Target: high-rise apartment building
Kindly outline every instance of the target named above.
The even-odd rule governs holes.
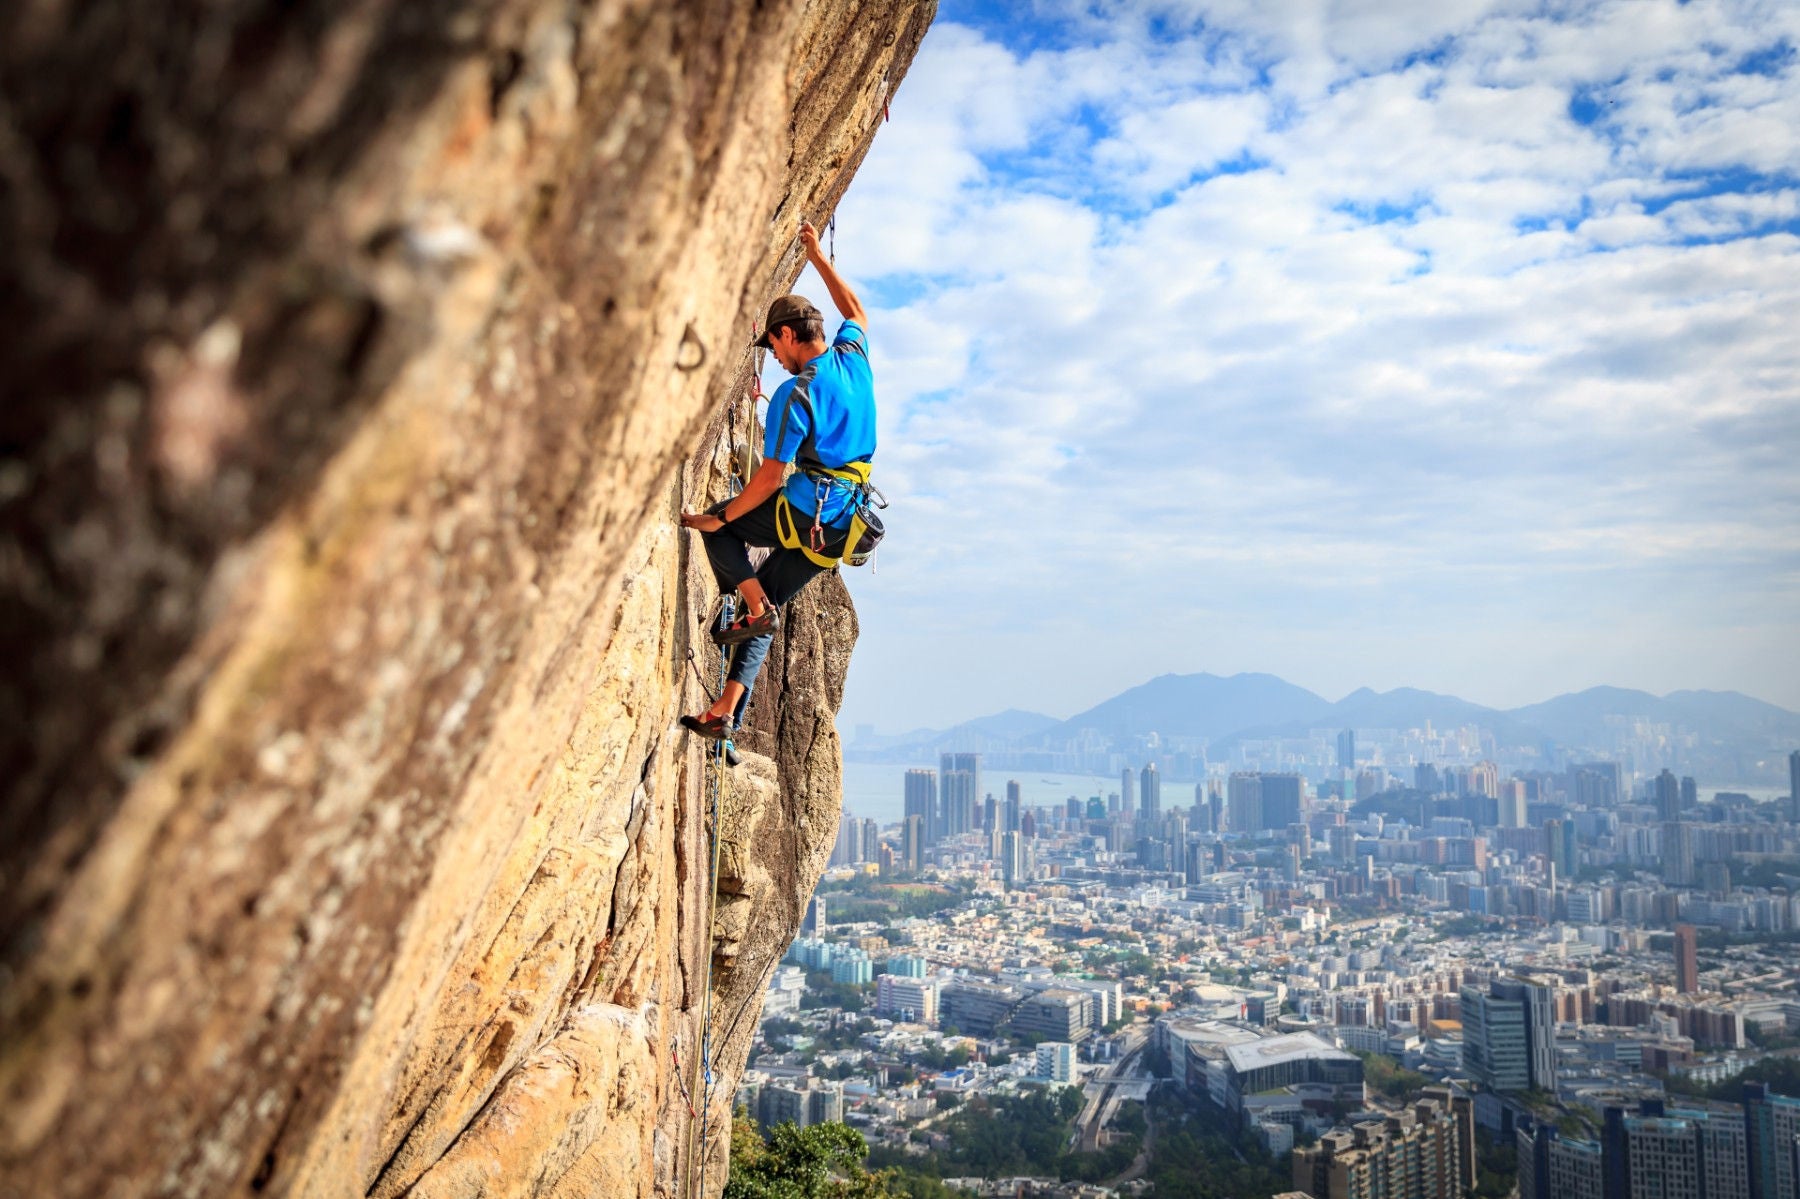
[[[917,873],[923,868],[925,843],[925,818],[920,815],[909,814],[905,819],[902,826],[901,849],[901,869],[908,873]]]
[[[938,823],[937,775],[933,770],[921,768],[907,770],[904,779],[904,816],[908,818],[917,816],[922,819],[923,845],[935,844],[939,837]]]
[[[1459,1199],[1476,1182],[1472,1104],[1469,1099],[1441,1088],[1428,1088],[1421,1097],[1398,1113],[1325,1133],[1315,1145],[1295,1149],[1291,1160],[1295,1189],[1317,1199]]]
[[[1519,1199],[1609,1199],[1605,1185],[1604,1154],[1600,1143],[1592,1140],[1563,1138],[1554,1126],[1545,1124],[1535,1126],[1521,1125],[1517,1133]]]
[[[1742,1118],[1716,1117],[1704,1112],[1673,1112],[1664,1114],[1628,1116],[1623,1119],[1626,1181],[1631,1199],[1749,1199],[1747,1165]]]
[[[1565,882],[1574,878],[1577,862],[1576,831],[1573,819],[1552,819],[1544,823],[1544,852],[1558,882]]]
[[[1652,786],[1654,805],[1661,820],[1672,821],[1680,819],[1681,813],[1681,791],[1680,782],[1670,769],[1664,768],[1653,781]]]
[[[1522,829],[1528,827],[1526,786],[1523,780],[1513,778],[1501,783],[1499,789],[1497,823],[1499,827]]]
[[[1645,1099],[1636,1108],[1606,1105],[1603,1130],[1597,1140],[1563,1133],[1551,1125],[1522,1122],[1517,1137],[1520,1199],[1778,1199],[1780,1184],[1773,1174],[1780,1155],[1765,1162],[1760,1155],[1763,1135],[1774,1133],[1769,1117],[1776,1103],[1790,1105],[1796,1125],[1788,1128],[1787,1151],[1791,1159],[1800,1138],[1800,1101],[1769,1096],[1762,1084],[1746,1084],[1745,1106],[1686,1100]]]
[[[1001,847],[1000,858],[1004,885],[1007,889],[1011,889],[1026,880],[1027,875],[1025,839],[1019,832],[1006,832],[1001,834]]]
[[[1255,773],[1237,772],[1230,775],[1227,784],[1225,815],[1227,829],[1234,833],[1253,833],[1263,827],[1261,776]]]
[[[941,836],[953,836],[968,832],[976,826],[980,788],[980,755],[973,753],[945,753],[940,755],[939,786],[942,821]]]
[[[1790,777],[1790,805],[1789,820],[1800,824],[1800,750],[1795,750],[1789,753],[1788,761]]]
[[[1677,990],[1682,993],[1691,994],[1699,991],[1697,961],[1697,936],[1695,926],[1687,924],[1677,924],[1674,931],[1674,953]]]
[[[1674,887],[1693,887],[1698,881],[1695,859],[1695,827],[1685,822],[1667,822],[1662,825],[1661,838],[1661,859],[1666,883]]]
[[[1295,774],[1264,774],[1260,776],[1261,815],[1257,831],[1282,830],[1302,820],[1304,787],[1302,776]]]
[[[1140,775],[1140,813],[1145,819],[1154,820],[1158,818],[1161,810],[1160,797],[1160,781],[1155,762],[1144,765]]]
[[[1744,1101],[1750,1199],[1800,1199],[1800,1099],[1772,1094],[1765,1083],[1744,1084]]]

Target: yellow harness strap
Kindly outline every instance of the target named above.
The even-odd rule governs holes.
[[[784,490],[778,494],[775,518],[777,535],[783,548],[800,550],[814,564],[826,569],[835,568],[843,558],[827,556],[814,551],[799,531]],[[806,471],[811,476],[824,475],[861,487],[868,483],[872,473],[872,463],[868,461],[856,461],[839,468],[814,467]],[[865,527],[859,513],[854,515],[844,543],[846,550],[858,543]]]

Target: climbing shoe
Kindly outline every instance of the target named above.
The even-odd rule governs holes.
[[[716,717],[694,716],[683,714],[679,721],[681,726],[705,738],[713,740],[727,740],[732,732],[731,719],[725,716]]]
[[[742,617],[722,629],[715,629],[711,634],[712,642],[722,646],[729,646],[764,635],[772,635],[780,629],[779,610],[771,604],[759,615]]]

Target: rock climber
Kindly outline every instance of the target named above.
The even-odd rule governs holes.
[[[816,227],[804,221],[798,232],[809,262],[818,272],[843,320],[830,343],[825,340],[822,314],[806,297],[790,294],[773,300],[755,346],[767,349],[792,377],[770,397],[761,464],[739,494],[700,513],[682,513],[682,525],[699,531],[721,592],[734,588],[741,598],[740,615],[731,625],[713,630],[713,642],[731,649],[731,665],[721,696],[698,716],[683,715],[681,725],[706,738],[726,739],[739,722],[780,622],[780,607],[844,555],[847,536],[858,506],[876,444],[876,415],[864,307],[821,249]],[[749,547],[767,547],[771,551],[760,567],[752,567]]]

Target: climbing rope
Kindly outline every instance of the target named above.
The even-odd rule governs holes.
[[[700,1195],[706,1195],[707,1150],[715,1077],[713,1070],[710,1009],[714,987],[713,955],[712,950],[717,903],[722,841],[720,802],[729,740],[720,740],[709,756],[712,776],[711,815],[712,858],[711,863],[711,892],[708,904],[706,980],[703,996],[700,1061],[703,1083],[701,1098],[699,1150],[701,1154],[700,1175]],[[720,628],[728,627],[735,615],[735,601],[728,592],[723,600],[719,618]],[[719,668],[719,692],[722,696],[728,678],[729,652],[721,649]]]
[[[723,739],[706,756],[711,775],[710,816],[711,844],[710,889],[705,930],[707,956],[701,1018],[701,1045],[698,1060],[700,1101],[698,1142],[700,1195],[705,1196],[711,1111],[718,1076],[714,1072],[711,1015],[714,981],[712,953],[722,850],[721,798],[726,769],[738,761],[731,739]],[[740,493],[745,479],[740,477],[739,448],[734,438],[738,401],[735,397],[727,411],[724,431],[731,464],[727,484],[732,498]],[[703,693],[713,702],[723,695],[729,678],[730,650],[722,648],[719,655],[717,690],[709,688],[691,648],[687,653],[689,664]],[[755,400],[761,396],[760,377],[761,351],[751,348],[757,373],[752,373],[748,425],[753,432],[755,420]],[[722,598],[717,623],[720,629],[728,628],[735,618],[735,596],[728,591]],[[684,1080],[683,1093],[692,1119],[693,1107],[692,1094]]]

